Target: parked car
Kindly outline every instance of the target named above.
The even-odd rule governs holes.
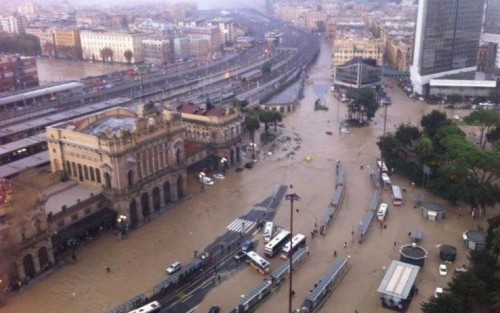
[[[252,169],[254,167],[254,163],[252,162],[249,162],[245,163],[244,167],[248,169]]]
[[[168,274],[172,274],[176,272],[181,269],[181,263],[179,261],[175,261],[177,262],[172,263],[166,270]]]
[[[223,174],[218,173],[213,175],[214,177],[214,178],[222,180],[226,178],[225,177]]]
[[[439,275],[445,277],[443,276],[447,276],[448,272],[447,267],[445,264],[440,264],[439,267]]]
[[[210,177],[204,176],[201,179],[202,183],[206,185],[214,185],[214,182]]]
[[[434,297],[437,298],[441,295],[443,294],[443,288],[439,287],[436,287],[435,294],[434,292]]]
[[[240,166],[239,166],[235,168],[235,172],[240,172],[244,170],[244,168]]]

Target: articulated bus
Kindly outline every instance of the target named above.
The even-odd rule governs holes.
[[[265,255],[269,257],[272,257],[281,250],[282,247],[289,241],[290,237],[290,232],[287,231],[283,229],[283,230],[274,237],[270,242],[265,245]]]
[[[263,235],[263,239],[266,243],[270,241],[271,240],[273,236],[274,226],[273,222],[267,221],[265,224]]]
[[[400,187],[396,185],[392,185],[391,188],[392,188],[392,192],[393,204],[396,206],[401,206],[403,203],[403,195]]]
[[[298,248],[304,246],[306,242],[306,237],[302,234],[297,234],[292,238],[291,242],[292,244],[290,249],[290,241],[288,241],[282,249],[281,252],[281,258],[286,259],[292,255]]]
[[[133,310],[128,313],[147,313],[160,312],[161,305],[160,304],[158,301],[154,301],[134,310]]]
[[[270,271],[270,263],[255,252],[254,251],[250,251],[248,252],[247,253],[247,259],[250,266],[251,266],[264,275],[269,273]]]

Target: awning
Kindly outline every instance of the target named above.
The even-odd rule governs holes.
[[[116,216],[116,211],[106,207],[78,221],[64,229],[57,232],[57,234],[53,235],[52,239],[54,246],[56,246],[67,241],[67,240],[84,233],[88,230],[92,228],[114,220]]]

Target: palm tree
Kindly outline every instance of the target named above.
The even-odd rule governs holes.
[[[124,52],[124,56],[127,61],[128,64],[132,63],[131,62],[131,60],[133,56],[133,52],[129,49],[128,49]]]
[[[277,126],[278,122],[281,122],[283,118],[281,113],[278,111],[273,111],[273,113],[272,118],[273,116],[274,129],[275,133],[277,130]]]
[[[264,123],[266,133],[269,129],[269,123],[273,122],[273,112],[269,110],[261,110],[263,111],[259,111],[259,117],[260,121]]]
[[[257,131],[260,127],[260,122],[257,115],[255,114],[248,114],[245,119],[244,125],[245,123],[245,128],[249,130],[250,134],[250,138],[253,143],[254,141],[254,134],[256,129]]]

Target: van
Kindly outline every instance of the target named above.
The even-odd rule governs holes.
[[[263,239],[265,243],[269,242],[272,238],[273,234],[274,226],[273,222],[267,221],[264,228]]]
[[[386,203],[381,203],[377,212],[377,219],[379,222],[383,222],[384,221],[387,214],[388,206]]]
[[[168,274],[172,274],[176,272],[181,269],[181,263],[179,261],[175,261],[177,262],[172,263],[166,270]]]
[[[250,240],[245,241],[242,245],[241,248],[242,251],[247,252],[253,249],[254,247],[254,242]]]
[[[382,171],[382,173],[388,173],[388,169],[385,163],[386,162],[384,162],[379,159],[378,158],[377,163],[378,169]]]
[[[201,179],[202,183],[206,185],[214,185],[214,182],[210,177],[204,176]]]
[[[381,175],[382,180],[383,184],[384,189],[385,188],[389,188],[391,185],[391,181],[387,173],[383,172]]]

